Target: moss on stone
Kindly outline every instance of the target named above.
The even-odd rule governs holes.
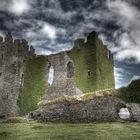
[[[108,49],[104,46],[102,42],[98,37],[94,35],[92,38],[91,35],[89,40],[89,37],[86,43],[83,43],[83,40],[77,40],[76,43],[77,47],[76,45],[68,54],[73,61],[74,61],[75,69],[75,75],[74,79],[75,79],[76,86],[84,92],[84,93],[91,92],[104,89],[109,89],[114,88],[115,84],[114,75],[114,65],[112,60],[108,56]]]
[[[112,61],[111,62],[111,58],[109,58],[108,54],[109,52],[107,48],[105,47],[107,46],[103,46],[103,44],[101,40],[99,39],[97,39],[95,43],[96,43],[96,61],[97,59],[96,67],[97,83],[97,90],[108,89],[113,88],[115,87],[114,72],[114,65]]]
[[[31,60],[27,60],[26,63],[26,68],[25,77],[24,86],[21,90],[19,101],[19,106],[21,114],[21,115],[25,115],[25,114],[30,112],[31,111],[36,109],[37,108],[37,104],[40,100],[41,98],[44,94],[47,87],[47,84],[45,79],[46,75],[46,66],[47,58],[43,56],[39,56],[41,57],[37,57]]]

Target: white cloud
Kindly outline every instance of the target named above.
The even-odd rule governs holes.
[[[0,5],[0,10],[5,11],[7,11],[14,14],[19,16],[24,13],[25,13],[26,11],[27,13],[30,8],[30,2],[33,0],[9,0],[11,1],[5,0],[1,0]]]
[[[51,39],[55,39],[56,37],[56,31],[57,29],[53,26],[47,23],[45,23],[42,28],[41,31],[43,33],[49,37]]]
[[[42,6],[42,13],[45,13],[46,17],[52,17],[58,19],[67,20],[71,20],[71,18],[75,16],[77,13],[77,11],[72,10],[74,11],[67,11],[67,12],[63,10],[59,1],[60,0],[49,0],[48,2],[48,6],[49,7],[45,8],[44,7],[45,4],[43,4],[47,1],[43,1]]]
[[[124,80],[127,76],[131,76],[133,74],[129,72],[127,67],[127,70],[125,67],[125,69],[120,67],[116,67],[114,68],[115,82],[115,87],[118,88],[122,87],[123,86],[127,86],[128,84],[128,82],[124,82]]]
[[[9,5],[9,10],[13,13],[17,15],[21,15],[22,13],[27,12],[30,8],[29,2],[28,1],[30,0],[12,0],[12,2],[10,6]]]
[[[137,8],[133,6],[129,3],[125,1],[121,0],[107,0],[107,6],[110,11],[110,15],[116,19],[116,23],[121,26],[122,30],[126,31],[124,33],[120,33],[117,30],[115,34],[114,32],[114,36],[118,45],[114,47],[113,45],[112,49],[116,55],[115,54],[115,59],[121,61],[127,60],[128,63],[133,57],[134,59],[133,63],[140,63],[140,39],[139,41],[140,31],[140,12]]]

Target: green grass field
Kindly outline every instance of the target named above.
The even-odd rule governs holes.
[[[1,123],[0,126],[0,140],[140,140],[140,123],[116,123],[118,122],[112,123],[99,123],[79,124],[74,124],[48,123],[43,123],[31,122],[29,123],[19,123],[15,124],[7,123]]]

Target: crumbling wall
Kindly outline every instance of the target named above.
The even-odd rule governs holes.
[[[73,77],[74,73],[74,66],[73,62],[70,58],[66,53],[67,52],[62,52],[57,54],[48,56],[48,75],[47,79],[50,78],[49,76],[49,72],[51,68],[54,72],[53,75],[50,75],[52,77],[52,81],[48,86],[48,88],[44,97],[45,99],[50,100],[66,95],[72,96],[70,95],[76,95],[76,88],[75,86]],[[69,63],[71,63],[70,67],[71,66],[72,67],[70,71],[69,69]],[[70,73],[71,75],[69,78]]]
[[[96,43],[96,63],[97,61],[96,65],[97,81],[97,90],[106,89],[114,88],[115,87],[114,72],[114,67],[113,56],[109,50],[108,51],[107,46],[104,46],[101,40],[98,38],[95,43]]]
[[[13,40],[12,35],[9,33],[8,32],[4,40],[2,39],[4,38],[0,37],[0,58],[1,56],[0,63],[0,117],[16,116],[19,112],[19,109],[17,104],[20,91],[20,88],[23,86],[24,82],[25,63],[26,60],[29,56],[28,44],[27,43],[25,40]]]
[[[75,45],[73,49],[67,53],[74,62],[75,66],[75,75],[74,79],[76,83],[76,86],[80,88],[83,92],[90,92],[103,89],[114,88],[114,71],[113,56],[109,50],[104,46],[102,42],[98,37],[97,33],[96,32],[92,32],[88,35],[87,40],[87,42],[84,41],[84,39],[78,39],[75,41]]]

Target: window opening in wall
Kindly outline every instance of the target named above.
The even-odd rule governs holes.
[[[48,71],[50,69],[51,65],[50,61],[49,63],[48,61]]]
[[[72,62],[68,62],[67,65],[67,76],[68,78],[72,78],[74,75],[74,67]]]
[[[1,57],[3,61],[3,53],[1,56]]]
[[[89,69],[87,73],[89,77],[90,75],[91,77],[91,71]]]
[[[22,74],[21,79],[21,84],[23,87],[24,81],[24,74]]]

